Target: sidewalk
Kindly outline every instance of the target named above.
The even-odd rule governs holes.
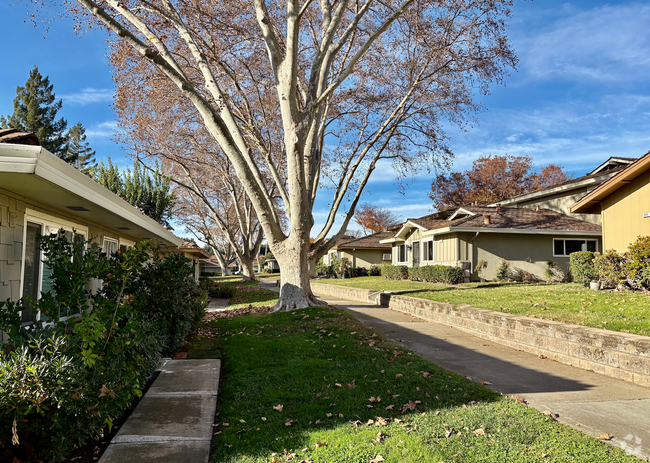
[[[367,303],[354,302],[326,296],[316,293],[317,297],[333,306],[345,309],[360,321],[387,338],[412,350],[438,365],[479,382],[484,381],[491,383],[488,387],[505,395],[516,395],[541,412],[548,411],[559,415],[558,421],[595,437],[608,433],[612,438],[609,442],[641,458],[650,458],[650,389],[639,386],[559,363],[488,341],[444,325],[427,321]]]
[[[219,380],[220,360],[170,360],[163,366],[159,375],[136,408],[109,445],[99,463],[134,463],[139,462],[176,463],[207,463],[209,457],[217,399]]]

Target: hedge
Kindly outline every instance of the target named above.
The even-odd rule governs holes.
[[[420,281],[435,283],[456,284],[463,281],[463,269],[459,267],[446,266],[440,265],[432,265],[428,266],[414,267],[409,269],[409,280]]]
[[[575,282],[583,284],[584,286],[588,286],[591,281],[595,281],[598,280],[594,262],[595,255],[593,252],[585,251],[575,252],[570,254],[570,268],[571,274]]]
[[[409,268],[403,265],[397,266],[389,264],[382,264],[381,269],[381,275],[385,278],[389,280],[399,280],[408,279],[409,275]]]

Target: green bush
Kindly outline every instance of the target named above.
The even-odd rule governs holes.
[[[381,275],[385,278],[389,280],[399,280],[408,279],[409,272],[409,268],[403,265],[399,266],[388,264],[382,264],[381,269]]]
[[[580,252],[575,252],[570,254],[570,270],[574,281],[587,287],[591,281],[597,281],[597,274],[594,263],[595,253],[588,251],[582,251]]]
[[[422,266],[409,269],[409,279],[412,280],[436,283],[457,284],[463,281],[463,269],[459,267],[446,266],[440,265],[432,265],[428,266]]]
[[[504,259],[503,259],[500,264],[497,268],[495,272],[496,278],[499,281],[508,281],[510,278],[510,262]]]
[[[599,253],[595,253],[594,264],[597,277],[603,288],[615,288],[624,283],[626,279],[624,273],[623,265],[624,263],[624,258],[614,250],[607,250],[602,255]]]
[[[351,277],[364,277],[368,276],[368,271],[369,270],[364,267],[356,267],[349,269],[350,278]]]
[[[153,372],[161,354],[173,352],[202,316],[208,298],[190,278],[192,270],[187,259],[179,255],[159,256],[147,243],[138,243],[135,247],[106,257],[95,244],[88,249],[84,241],[69,243],[63,235],[52,235],[41,239],[41,248],[52,271],[53,291],[45,294],[37,301],[30,301],[31,306],[42,313],[43,318],[27,328],[20,325],[19,312],[27,301],[7,302],[0,310],[0,329],[8,333],[10,340],[0,355],[0,444],[20,458],[37,460],[58,461],[65,457],[71,449],[103,434],[141,392]],[[91,278],[101,279],[101,288],[93,294],[86,289]]]
[[[381,276],[381,267],[378,265],[372,265],[369,270],[368,274],[370,275],[368,276]]]
[[[648,282],[644,276],[647,272],[647,269],[650,265],[650,236],[638,236],[636,241],[628,246],[628,250],[625,254],[625,258],[624,271],[629,283],[634,287],[644,286],[648,286]]]

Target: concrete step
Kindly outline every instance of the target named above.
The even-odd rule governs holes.
[[[216,409],[220,367],[220,360],[214,359],[204,360],[171,360],[166,362],[159,375],[131,415],[111,442],[99,463],[117,463],[146,462],[170,463],[207,462],[209,457],[214,419]]]

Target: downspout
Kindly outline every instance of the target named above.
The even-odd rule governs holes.
[[[474,239],[478,237],[480,233],[480,231],[477,231],[475,235],[470,241],[471,247],[472,245],[472,250],[470,258],[470,263],[471,267],[470,272],[470,282],[471,280],[471,276],[473,273],[473,269],[475,268],[473,258],[473,244]]]

